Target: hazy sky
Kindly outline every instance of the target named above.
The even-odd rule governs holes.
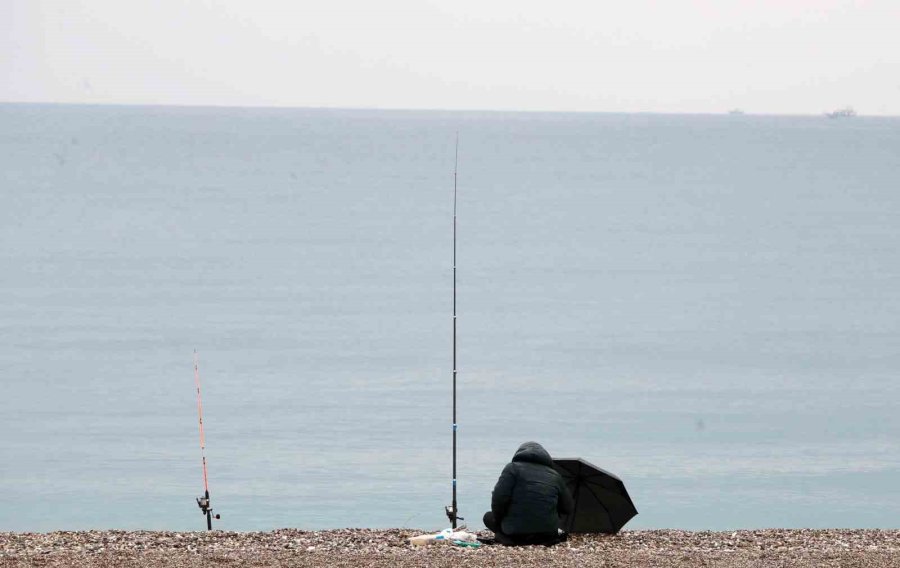
[[[736,107],[760,113],[817,113],[852,104],[862,114],[900,114],[900,0],[656,0],[550,0],[314,0],[0,0],[0,101],[473,109],[689,112],[720,112]]]

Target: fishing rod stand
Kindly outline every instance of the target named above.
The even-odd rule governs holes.
[[[220,515],[218,514],[213,515],[211,506],[210,505],[210,501],[209,492],[207,491],[203,497],[196,498],[197,503],[202,513],[207,517],[207,529],[212,531],[212,518],[220,519]]]

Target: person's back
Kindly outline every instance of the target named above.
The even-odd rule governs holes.
[[[512,460],[503,470],[492,494],[491,511],[484,516],[485,525],[500,536],[521,537],[555,538],[559,526],[560,516],[570,513],[572,509],[572,499],[560,474],[555,470],[549,453],[537,442],[526,442],[519,447]]]

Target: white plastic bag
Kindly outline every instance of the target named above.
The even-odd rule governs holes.
[[[461,527],[454,531],[452,528],[445,529],[438,533],[432,534],[425,534],[412,537],[408,540],[412,545],[419,546],[438,543],[452,543],[453,541],[470,542],[477,542],[476,535],[465,531],[465,527]]]

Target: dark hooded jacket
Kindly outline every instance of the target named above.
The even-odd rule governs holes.
[[[503,533],[509,535],[556,533],[560,525],[560,515],[570,514],[573,508],[573,500],[566,487],[563,478],[553,467],[550,455],[541,445],[535,442],[526,442],[519,447],[511,462],[505,466],[492,493],[491,510]]]

